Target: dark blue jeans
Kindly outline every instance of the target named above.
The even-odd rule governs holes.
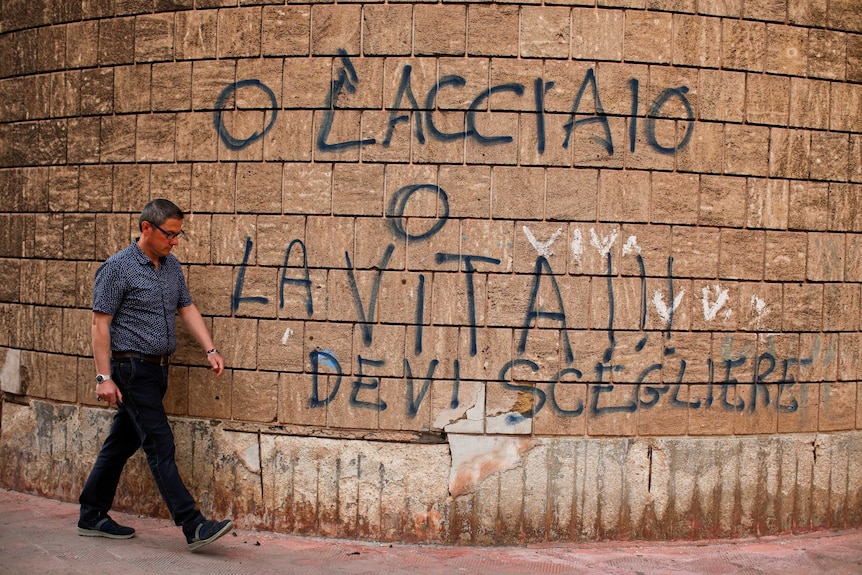
[[[83,521],[95,521],[105,516],[111,508],[125,462],[142,446],[156,483],[175,523],[185,527],[192,527],[204,519],[183,482],[176,467],[174,438],[162,401],[167,389],[168,367],[135,359],[112,360],[111,371],[112,377],[122,394],[123,403],[118,406],[111,429],[99,453],[79,499],[81,505],[80,516]]]

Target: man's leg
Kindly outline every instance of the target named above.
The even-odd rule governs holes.
[[[122,365],[130,370],[129,378],[117,382],[123,397],[124,406],[136,428],[151,471],[162,496],[176,524],[188,528],[192,528],[203,521],[203,516],[197,508],[194,500],[181,479],[176,465],[174,438],[162,401],[167,388],[167,367],[132,359]]]

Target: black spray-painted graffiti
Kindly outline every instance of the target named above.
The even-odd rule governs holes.
[[[435,123],[433,113],[437,106],[437,96],[443,90],[464,88],[467,79],[457,75],[442,76],[427,92],[422,102],[414,94],[411,65],[404,65],[394,100],[389,108],[389,117],[385,136],[380,143],[374,138],[331,142],[330,137],[337,115],[339,98],[343,93],[354,94],[359,88],[359,77],[349,57],[341,50],[340,63],[324,101],[326,107],[316,140],[317,150],[325,152],[338,152],[378,144],[389,148],[398,125],[409,123],[409,112],[413,114],[415,139],[422,145],[430,138],[441,142],[474,141],[483,146],[491,146],[513,142],[512,135],[491,135],[482,133],[477,126],[477,114],[483,110],[492,94],[509,93],[524,98],[528,87],[518,83],[506,83],[493,86],[475,95],[466,111],[465,130],[444,133]],[[246,79],[227,86],[218,97],[214,113],[214,125],[222,142],[231,150],[241,150],[264,136],[276,122],[279,103],[271,89],[257,79]],[[694,112],[687,97],[688,86],[664,88],[653,100],[643,120],[645,141],[650,148],[661,154],[674,155],[688,145],[694,129]],[[569,148],[575,129],[597,125],[602,135],[592,135],[591,139],[603,148],[608,157],[616,154],[609,119],[602,102],[595,72],[590,68],[585,72],[564,126],[563,148]],[[224,125],[222,114],[237,91],[251,88],[263,91],[270,99],[269,118],[264,130],[243,138],[232,135]],[[684,111],[682,138],[678,142],[660,143],[656,134],[656,121],[663,117],[662,111],[672,100],[677,100]],[[537,76],[532,87],[537,139],[537,153],[544,154],[547,145],[545,95],[556,83]],[[639,98],[639,81],[633,77],[629,82],[631,104],[628,119],[630,152],[636,151],[640,115]],[[583,99],[588,90],[593,103],[593,110],[582,110]]]
[[[643,350],[650,337],[662,337],[663,360],[644,367],[632,383],[613,383],[611,374],[626,371],[626,363],[615,360],[618,345],[614,325],[615,315],[611,249],[619,232],[601,238],[591,229],[591,245],[606,259],[608,307],[607,346],[598,363],[583,366],[569,339],[566,307],[548,256],[549,242],[540,243],[525,226],[523,231],[537,252],[529,297],[517,335],[516,358],[501,365],[496,378],[506,390],[530,396],[529,408],[507,415],[508,424],[516,424],[547,408],[560,417],[577,417],[587,412],[593,416],[652,409],[664,398],[670,407],[695,409],[716,406],[730,412],[749,412],[768,407],[791,413],[800,407],[796,394],[787,392],[798,383],[792,371],[798,366],[809,366],[821,353],[815,344],[810,357],[779,357],[771,351],[754,354],[745,349],[733,352],[733,336],[726,336],[720,360],[705,358],[708,378],[690,382],[686,376],[691,359],[679,358],[673,343],[674,314],[685,292],[674,293],[673,258],[667,259],[667,291],[656,290],[651,302],[647,298],[646,267],[634,236],[623,247],[623,256],[634,255],[638,264],[641,296],[640,325],[643,336],[635,345],[635,352]],[[540,365],[526,356],[528,338],[535,333],[539,319],[558,324],[565,367],[540,386],[518,380],[512,373],[517,369],[539,372]],[[403,218],[406,204],[417,194],[434,194],[443,206],[448,206],[448,193],[434,184],[404,186],[388,203],[386,217],[393,239],[421,242],[437,234],[447,224],[447,210],[428,219],[434,223],[421,233],[407,233]],[[456,269],[464,275],[471,357],[477,355],[477,323],[474,275],[480,271],[492,272],[502,261],[482,254],[455,254],[440,252],[434,257],[441,270]],[[339,395],[344,377],[341,358],[323,345],[308,353],[313,378],[308,400],[311,407],[324,407]],[[384,249],[366,301],[358,289],[350,254],[345,251],[346,271],[364,347],[370,347],[374,337],[374,320],[380,285],[396,245],[390,242]],[[284,289],[304,289],[308,317],[313,313],[312,291],[305,246],[299,238],[289,242],[277,287],[279,306],[284,306]],[[374,393],[381,381],[367,371],[384,366],[386,361],[359,355],[350,388],[350,403],[355,407],[383,411],[390,407]],[[407,358],[403,359],[406,377],[405,414],[414,418],[424,400],[442,359],[434,357],[429,360],[423,376]],[[586,368],[594,373],[587,400],[564,408],[557,399],[557,386],[581,382]],[[243,295],[245,271],[254,242],[247,237],[243,263],[239,269],[232,298],[232,309],[235,313],[241,305],[267,304],[269,297]],[[414,349],[417,356],[423,353],[422,321],[425,303],[424,274],[418,277]],[[703,305],[705,319],[712,320],[727,301],[727,292],[715,285],[715,294],[704,288]],[[453,359],[451,409],[458,408],[461,381],[459,359]],[[691,382],[707,386],[704,398],[691,400],[680,397],[682,386]],[[665,323],[662,331],[645,331],[649,303]],[[581,229],[575,229],[571,244],[572,256],[578,259],[584,250]],[[544,309],[537,301],[543,285],[553,293],[554,310]],[[328,394],[321,397],[319,379],[322,375],[332,377]],[[287,266],[292,250],[302,250],[302,265]],[[668,373],[671,382],[655,383],[646,379]],[[614,391],[630,389],[629,397],[621,401]],[[767,384],[778,384],[771,392]]]

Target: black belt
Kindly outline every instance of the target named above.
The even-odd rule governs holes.
[[[138,352],[127,351],[129,352],[112,352],[112,359],[137,359],[148,362],[157,364],[163,366],[170,365],[170,355],[164,355],[160,356],[156,355],[149,355]]]

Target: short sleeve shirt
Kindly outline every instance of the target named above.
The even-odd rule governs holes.
[[[174,353],[176,349],[176,310],[192,304],[179,260],[171,254],[160,259],[158,269],[134,241],[130,246],[110,257],[96,271],[93,296],[93,311],[107,314],[113,317],[110,327],[111,351],[132,351],[152,355],[165,355]]]

